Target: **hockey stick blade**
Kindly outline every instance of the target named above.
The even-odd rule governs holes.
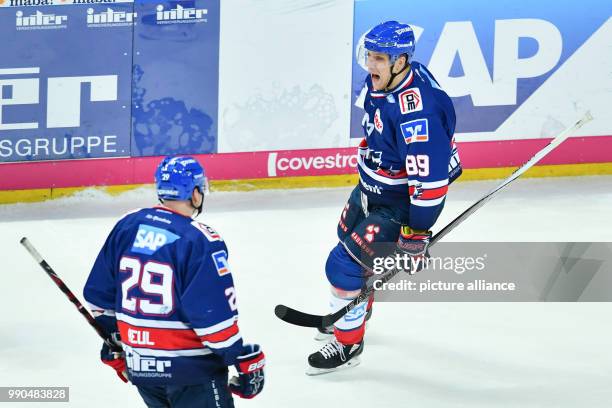
[[[296,325],[304,327],[324,327],[323,319],[324,321],[324,316],[308,314],[291,308],[284,305],[277,305],[275,308],[275,315],[280,319],[286,322]]]
[[[430,243],[430,247],[449,233],[466,219],[480,208],[501,190],[524,173],[568,138],[571,133],[577,130],[594,118],[588,110],[582,118],[556,136],[546,146],[536,153],[526,162],[515,171],[507,178],[502,181],[498,186],[487,193],[448,224],[433,237]],[[332,314],[322,315],[313,315],[296,310],[283,305],[276,305],[275,312],[278,318],[286,322],[292,324],[305,327],[317,327],[322,328],[330,326],[360,303],[364,301],[375,290],[373,285],[375,281],[381,281],[385,283],[392,279],[400,271],[396,269],[392,269],[385,272],[369,286],[363,290],[359,296],[343,308]]]
[[[315,315],[302,312],[284,305],[279,304],[275,308],[275,315],[280,319],[288,323],[299,326],[316,328],[317,327],[323,328],[331,325],[345,314],[348,312],[342,309],[332,314],[324,315]]]

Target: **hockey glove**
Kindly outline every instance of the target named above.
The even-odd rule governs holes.
[[[103,344],[101,351],[101,362],[113,368],[116,372],[118,376],[123,382],[127,383],[128,381],[126,373],[126,365],[125,356],[122,351],[117,351],[121,346],[120,340],[118,332],[114,332],[111,336],[112,341],[114,345],[113,349],[106,343]]]
[[[237,362],[235,366],[240,376],[231,378],[229,385],[231,392],[242,398],[249,399],[253,398],[262,391],[264,384],[264,375],[265,357],[259,345],[255,344],[244,344],[243,354],[237,358]]]
[[[411,260],[411,267],[408,273],[413,274],[423,269],[426,257],[428,257],[427,249],[432,235],[431,231],[419,231],[411,229],[409,226],[402,226],[397,244],[398,252],[410,256]]]

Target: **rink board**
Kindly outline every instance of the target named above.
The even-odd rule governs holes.
[[[331,187],[355,184],[356,180],[356,147],[336,149],[322,149],[195,155],[205,167],[214,190],[248,190],[262,188]],[[112,194],[130,189],[136,186],[152,183],[152,175],[161,157],[143,157],[139,158],[123,158],[15,163],[0,164],[0,203],[37,201],[69,195],[89,186],[97,186]],[[502,178],[508,175],[517,167],[525,162],[537,151],[546,145],[551,139],[532,139],[528,140],[473,142],[460,143],[459,149],[465,171],[460,180],[476,180]],[[528,175],[534,177],[612,174],[612,152],[607,148],[612,142],[612,136],[570,138],[547,156]]]
[[[5,39],[0,66],[0,202],[45,199],[93,186],[112,192],[152,182],[153,170],[163,154],[193,154],[203,162],[215,189],[277,188],[344,185],[355,181],[356,148],[352,147],[362,135],[362,113],[353,106],[366,73],[355,61],[355,47],[364,31],[382,20],[396,18],[413,24],[417,45],[415,59],[427,65],[454,102],[458,120],[455,134],[465,172],[462,180],[504,177],[589,109],[595,118],[530,173],[539,176],[607,173],[612,159],[612,123],[609,114],[612,24],[610,4],[589,0],[581,6],[553,7],[552,0],[527,8],[508,1],[478,5],[478,14],[468,4],[459,6],[448,0],[409,11],[393,0],[326,3],[325,7],[303,8],[294,2],[220,2],[216,0],[137,2],[132,0],[102,1],[44,1],[0,0],[0,31]],[[298,62],[289,69],[270,69],[270,64],[249,64],[247,72],[242,61],[276,61],[281,54],[285,60]],[[270,28],[282,29],[283,36],[270,36]],[[187,19],[205,11],[206,18]],[[320,61],[334,61],[323,70]],[[158,7],[170,14],[158,16]],[[302,30],[316,25],[320,30]]]

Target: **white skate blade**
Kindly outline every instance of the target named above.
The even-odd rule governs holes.
[[[305,374],[309,376],[313,376],[325,374],[342,370],[354,367],[360,364],[360,357],[356,356],[346,363],[335,368],[330,369],[326,369],[316,368],[309,365],[305,373]]]
[[[315,337],[314,335],[314,340],[319,341],[327,341],[331,340],[334,336],[334,334],[332,333],[328,334],[317,331]]]

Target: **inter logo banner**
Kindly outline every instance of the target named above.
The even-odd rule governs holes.
[[[219,24],[219,0],[178,1],[78,0],[0,0],[0,162],[33,161],[163,155],[177,153],[215,153],[217,148]]]
[[[0,162],[49,160],[129,156],[131,65],[132,56],[130,15],[133,11],[133,3],[120,3],[109,5],[89,5],[85,2],[69,2],[75,4],[59,7],[40,2],[21,2],[5,0],[0,11],[0,35],[2,39],[0,65]],[[101,13],[115,16],[119,26],[98,27]]]

